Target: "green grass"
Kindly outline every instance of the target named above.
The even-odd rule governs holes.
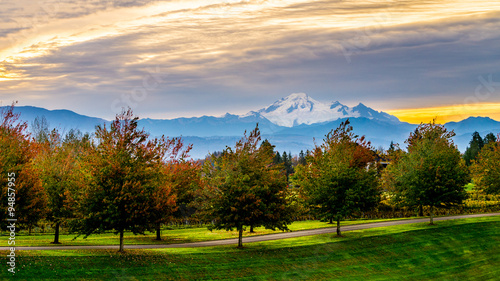
[[[131,233],[125,233],[125,245],[163,244],[182,243],[237,238],[238,234],[236,230],[231,231],[219,230],[210,231],[205,227],[191,227],[187,228],[174,228],[162,230],[162,241],[153,240],[157,237],[155,233],[148,233],[145,235],[135,235]],[[105,234],[92,235],[84,239],[82,235],[74,240],[75,234],[62,234],[59,239],[62,245],[119,245],[119,235],[112,233],[103,233]],[[30,235],[26,233],[16,233],[16,246],[60,246],[49,243],[54,240],[54,233],[49,233]],[[290,224],[289,229],[293,231],[322,228],[336,226],[325,222],[313,221],[298,221]],[[395,220],[396,219],[385,219],[381,220],[352,220],[340,222],[342,226],[364,223],[366,223]],[[245,232],[244,236],[251,236],[268,234],[273,233],[278,233],[281,231],[273,231],[259,227],[254,229],[255,233]],[[0,235],[0,246],[8,246],[8,239],[3,239]],[[3,232],[3,237],[6,237],[7,232]]]
[[[435,226],[430,226],[426,223],[405,225],[349,232],[344,232],[344,237],[337,238],[330,234],[248,244],[244,249],[237,249],[233,246],[198,248],[144,250],[128,250],[126,254],[119,254],[113,250],[18,251],[18,271],[12,280],[102,280],[301,280],[498,280],[500,275],[500,216],[446,221],[441,221]],[[11,275],[5,268],[0,273],[0,279],[5,279]]]

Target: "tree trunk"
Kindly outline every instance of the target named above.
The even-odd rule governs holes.
[[[243,228],[242,226],[239,230],[239,235],[238,244],[238,248],[243,248],[242,240]]]
[[[250,225],[250,233],[254,233],[253,225]]]
[[[119,252],[123,253],[124,251],[124,230],[120,230],[120,241]]]
[[[337,236],[341,236],[340,223],[340,218],[337,218]]]
[[[421,203],[419,206],[419,211],[418,216],[421,217],[423,216],[423,207]]]
[[[434,216],[433,212],[434,210],[434,206],[431,205],[430,208],[430,225],[434,225],[433,220],[433,216]]]
[[[330,217],[329,220],[329,224],[333,224],[333,217]]]
[[[163,240],[161,238],[161,224],[159,223],[157,223],[156,228],[156,238],[155,240],[159,241]]]
[[[59,236],[60,222],[57,222],[55,226],[55,231],[54,242],[53,240],[52,244],[62,244],[59,241]]]

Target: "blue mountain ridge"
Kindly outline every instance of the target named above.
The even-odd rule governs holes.
[[[243,136],[244,131],[251,131],[258,122],[262,135],[262,139],[267,139],[281,152],[286,151],[296,155],[302,150],[313,149],[315,144],[321,144],[326,134],[337,127],[345,118],[332,121],[308,125],[304,124],[292,127],[285,127],[276,125],[265,118],[257,114],[242,116],[227,114],[221,117],[213,117],[209,116],[163,120],[146,118],[139,121],[139,126],[144,128],[154,137],[164,135],[170,137],[182,136],[185,143],[193,144],[193,149],[190,155],[194,158],[204,158],[208,153],[222,150],[227,146],[234,146],[235,142]],[[399,143],[402,148],[406,147],[405,140],[408,136],[418,125],[401,122],[394,117],[387,114],[388,118],[384,119],[372,119],[365,117],[349,118],[356,134],[365,136],[375,148],[388,148],[390,142]],[[77,128],[84,132],[94,132],[96,125],[110,122],[106,120],[78,114],[68,110],[49,110],[42,108],[30,106],[19,106],[14,109],[15,113],[20,113],[20,119],[27,122],[29,126],[37,116],[45,116],[51,128],[58,128],[63,134],[73,128]],[[446,128],[455,132],[454,142],[463,153],[470,142],[473,131],[478,131],[483,137],[490,132],[496,134],[500,133],[500,122],[487,117],[470,117],[459,122],[450,122],[445,124]]]

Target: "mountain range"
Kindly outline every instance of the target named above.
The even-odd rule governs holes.
[[[315,143],[320,144],[327,133],[336,128],[343,121],[349,118],[356,134],[366,136],[376,148],[382,147],[387,149],[391,142],[398,143],[404,148],[404,141],[418,125],[402,122],[396,117],[384,112],[377,111],[360,103],[356,106],[349,107],[338,102],[324,103],[318,101],[303,93],[297,93],[283,98],[264,108],[241,115],[228,114],[219,117],[207,116],[187,118],[165,119],[140,119],[139,126],[144,128],[153,136],[159,136],[163,135],[171,137],[181,136],[186,143],[192,143],[194,148],[191,153],[192,158],[204,158],[208,153],[222,150],[227,146],[233,146],[237,140],[241,138],[245,130],[250,132],[258,122],[263,138],[268,139],[281,152],[286,151],[296,155],[302,150],[312,149]],[[21,120],[26,121],[30,125],[37,116],[45,116],[51,128],[57,128],[63,133],[73,128],[77,128],[84,132],[93,132],[96,125],[110,122],[103,119],[81,115],[68,110],[50,110],[29,106],[15,107],[14,111],[20,113]],[[448,122],[444,127],[455,131],[454,143],[464,153],[474,131],[478,131],[483,137],[488,133],[492,132],[496,134],[500,132],[500,122],[494,120],[487,117],[470,117],[459,122]]]

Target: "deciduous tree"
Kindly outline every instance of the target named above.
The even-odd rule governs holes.
[[[245,135],[241,140],[237,142],[234,148],[227,147],[219,157],[213,157],[205,163],[204,170],[205,178],[208,184],[210,201],[208,216],[214,222],[208,229],[222,229],[231,230],[235,228],[239,233],[239,240],[238,247],[242,247],[242,234],[245,226],[263,226],[269,229],[276,229],[285,230],[292,219],[291,208],[289,207],[287,181],[282,165],[273,164],[274,152],[268,145],[259,146],[260,138],[260,132],[257,126],[249,135]]]
[[[60,226],[68,220],[75,217],[76,213],[74,201],[74,197],[78,190],[84,189],[87,178],[82,168],[83,156],[90,144],[90,137],[88,134],[84,135],[77,130],[70,130],[63,140],[57,130],[54,129],[52,132],[47,134],[45,138],[41,138],[40,151],[35,162],[40,175],[41,180],[48,199],[48,206],[47,220],[53,223],[55,232],[53,244],[60,244],[59,239]]]
[[[38,176],[38,172],[33,165],[33,160],[36,155],[38,148],[37,146],[26,132],[27,124],[19,120],[19,114],[14,113],[14,103],[11,106],[0,109],[0,186],[1,194],[0,198],[6,199],[0,202],[1,212],[1,220],[0,224],[5,230],[6,219],[11,218],[18,219],[15,223],[16,227],[25,227],[30,231],[45,215],[46,211],[47,199],[40,180]],[[16,186],[10,187],[15,189],[15,203],[11,207],[15,210],[9,213],[7,195],[14,192],[8,192],[8,178],[12,178]]]
[[[372,208],[380,201],[380,194],[377,183],[377,176],[374,158],[370,143],[363,137],[359,137],[352,132],[353,128],[347,119],[336,129],[327,134],[322,145],[316,147],[311,156],[307,158],[308,165],[299,165],[293,179],[294,185],[299,186],[308,205],[319,217],[330,221],[337,220],[337,235],[341,236],[340,221],[358,212]]]
[[[157,218],[158,196],[171,196],[170,187],[162,184],[161,178],[163,163],[168,144],[164,137],[148,140],[149,135],[143,130],[137,129],[139,117],[134,117],[130,109],[117,115],[109,127],[102,125],[97,126],[95,136],[98,143],[87,159],[88,168],[91,179],[89,186],[83,190],[79,202],[82,218],[72,223],[72,230],[87,236],[109,230],[113,230],[120,235],[120,252],[124,251],[123,237],[125,231],[130,231],[136,234],[142,234],[146,231],[154,230],[153,225]],[[161,200],[161,204],[173,204],[174,200]]]
[[[422,124],[407,138],[408,151],[395,158],[386,170],[384,177],[386,178],[392,192],[392,200],[397,204],[407,206],[430,206],[430,223],[433,224],[434,208],[439,207],[448,207],[459,204],[466,198],[465,184],[469,182],[469,177],[467,169],[459,151],[453,143],[451,138],[455,135],[452,131],[447,131],[445,127],[432,122],[428,124]]]
[[[495,142],[491,141],[482,149],[479,155],[477,160],[471,168],[473,179],[477,189],[482,190],[487,193],[492,194],[500,194],[500,133]]]

